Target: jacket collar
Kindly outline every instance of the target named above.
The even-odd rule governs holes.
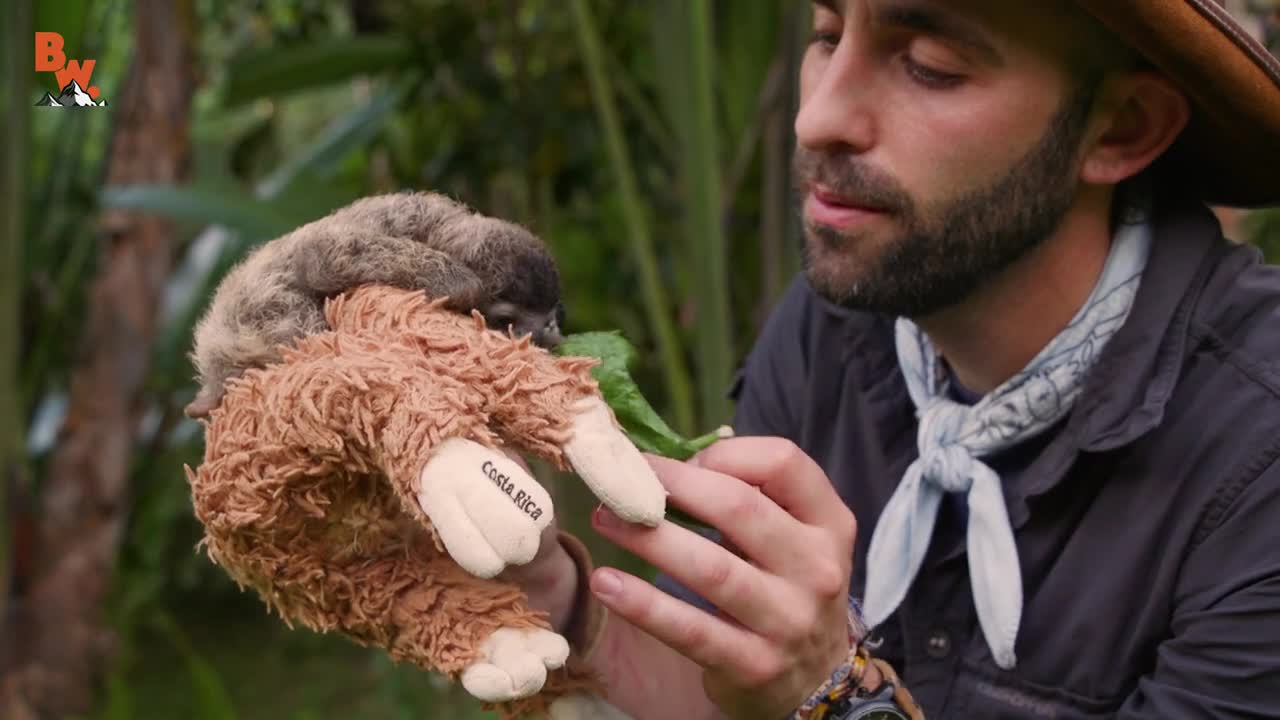
[[[1200,206],[1187,210],[1168,209],[1155,217],[1153,249],[1150,268],[1137,295],[1131,317],[1104,350],[1094,371],[1086,378],[1076,419],[1082,450],[1104,451],[1128,444],[1159,425],[1185,359],[1190,320],[1212,265],[1206,260],[1222,238],[1218,222],[1206,208]]]
[[[1167,197],[1157,200],[1152,216],[1154,241],[1148,265],[1128,320],[1104,349],[1085,380],[1081,396],[1061,432],[1030,467],[1016,487],[1005,487],[1015,528],[1025,523],[1029,514],[1026,499],[1049,492],[1059,484],[1080,452],[1104,452],[1132,443],[1159,426],[1186,359],[1191,320],[1223,239],[1220,225],[1211,212],[1201,204]]]

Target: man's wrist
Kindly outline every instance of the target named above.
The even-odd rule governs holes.
[[[856,647],[850,661],[842,665],[817,692],[790,716],[787,720],[849,720],[857,718],[901,718],[905,720],[923,720],[923,714],[890,665],[881,659],[872,658],[864,647]]]
[[[789,720],[839,720],[887,709],[892,717],[900,715],[913,720],[922,720],[922,714],[891,666],[883,660],[872,658],[864,642],[867,629],[860,605],[852,595],[849,599],[848,624],[849,656],[809,698],[789,716]],[[891,704],[897,706],[891,710],[886,695],[891,696]]]

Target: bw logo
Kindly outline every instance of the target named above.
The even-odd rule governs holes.
[[[46,92],[36,106],[59,107],[102,107],[108,105],[105,99],[97,101],[101,91],[90,83],[97,60],[68,60],[64,51],[64,40],[60,33],[53,32],[35,32],[35,72],[54,72],[61,93],[58,97]]]

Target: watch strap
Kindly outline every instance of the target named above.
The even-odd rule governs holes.
[[[882,680],[882,685],[887,684],[893,686],[893,701],[911,720],[924,720],[924,714],[893,668],[889,663],[881,659],[872,658],[870,661],[880,673]]]

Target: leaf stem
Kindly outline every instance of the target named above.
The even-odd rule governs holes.
[[[732,436],[732,430],[727,426],[722,426],[713,431],[692,439],[688,442],[688,446],[692,449],[694,454],[710,446],[720,440]]]

